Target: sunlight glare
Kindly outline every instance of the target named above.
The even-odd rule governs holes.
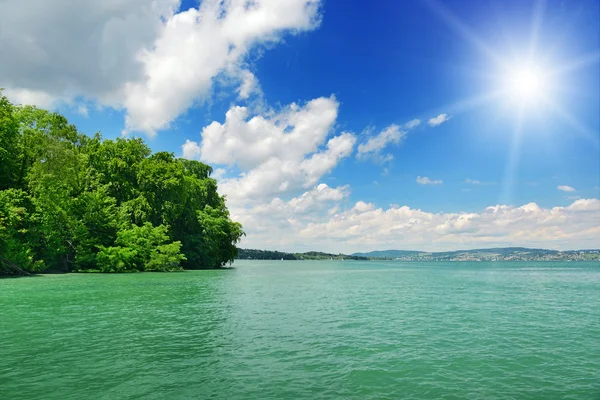
[[[548,96],[550,85],[547,78],[547,74],[536,66],[530,65],[519,67],[508,72],[505,79],[504,86],[510,101],[522,106],[528,106],[538,104]]]

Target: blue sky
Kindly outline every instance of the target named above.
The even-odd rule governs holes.
[[[41,28],[23,32],[31,41],[9,49],[11,58],[32,68],[0,67],[0,84],[13,100],[59,109],[85,133],[101,132],[106,139],[125,135],[145,137],[154,151],[164,150],[212,164],[234,217],[244,223],[247,232],[246,247],[340,251],[392,248],[446,249],[495,245],[534,245],[554,248],[599,247],[600,197],[600,4],[596,0],[485,1],[456,0],[372,1],[311,0],[257,1],[252,7],[240,0],[228,3],[164,0],[158,7],[148,0],[117,1],[111,10],[96,1],[84,6],[68,0],[59,0],[56,10],[48,10],[54,44],[45,41],[42,23],[15,0],[0,5],[0,14]],[[33,42],[41,54],[56,54],[56,58],[35,57],[24,49]],[[244,106],[244,115],[226,124],[225,114]],[[61,24],[62,18],[77,12],[83,22]],[[492,214],[486,207],[505,205],[501,215]],[[259,117],[266,128],[254,130],[252,118]],[[294,122],[304,109],[307,126]],[[315,98],[324,100],[309,109]]]

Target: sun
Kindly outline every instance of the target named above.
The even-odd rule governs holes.
[[[538,66],[531,64],[527,64],[508,70],[504,75],[504,81],[502,82],[503,90],[507,96],[507,99],[511,104],[521,106],[530,106],[539,105],[549,97],[551,89],[551,84],[548,73]]]
[[[560,129],[561,133],[578,135],[583,137],[596,148],[600,146],[597,133],[576,117],[571,110],[574,106],[573,101],[583,96],[597,96],[597,85],[584,90],[578,72],[583,70],[587,74],[592,67],[597,69],[600,61],[600,49],[594,47],[589,53],[581,54],[572,53],[580,46],[555,47],[554,31],[543,27],[547,0],[533,0],[519,3],[532,3],[531,26],[522,28],[517,26],[510,30],[503,29],[500,36],[510,40],[504,46],[500,43],[489,44],[439,0],[425,0],[433,12],[443,20],[451,30],[478,52],[486,62],[484,68],[473,67],[464,83],[475,86],[481,85],[476,94],[447,105],[444,109],[455,115],[484,107],[494,111],[486,115],[486,122],[493,128],[500,119],[514,124],[514,128],[507,136],[511,141],[503,183],[502,196],[509,204],[515,186],[521,143],[525,135],[544,136],[545,144],[550,133],[559,129],[546,129],[556,122],[564,123],[568,129]],[[500,24],[508,27],[511,21],[507,21]],[[514,31],[518,36],[506,35]],[[529,37],[524,35],[528,29]],[[559,39],[566,33],[561,32]],[[550,46],[544,49],[544,43]]]

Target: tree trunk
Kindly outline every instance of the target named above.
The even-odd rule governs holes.
[[[0,275],[15,275],[30,276],[31,274],[9,260],[1,256],[0,257]]]

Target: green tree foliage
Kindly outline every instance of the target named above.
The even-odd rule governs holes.
[[[40,245],[37,240],[39,236],[37,216],[36,210],[31,198],[24,191],[17,189],[8,189],[0,191],[0,273],[2,273],[5,262],[11,262],[30,272],[38,272],[44,270],[45,266],[43,261],[37,257]]]
[[[18,154],[18,130],[19,126],[15,116],[14,107],[6,98],[2,96],[0,91],[0,191],[12,187],[17,176],[17,161],[13,155]]]
[[[167,233],[167,228],[163,225],[155,227],[148,223],[140,227],[135,225],[130,229],[119,231],[116,242],[117,246],[102,247],[98,255],[98,269],[103,272],[146,271],[177,271],[182,270],[180,265],[186,258],[180,251],[181,243],[177,241],[169,243],[170,239]]]
[[[234,260],[237,255],[236,245],[243,234],[241,224],[231,221],[224,197],[218,194],[216,181],[210,177],[213,168],[200,162],[176,158],[172,153],[160,152],[153,154],[141,139],[103,140],[99,134],[89,137],[82,134],[61,115],[29,106],[14,106],[0,93],[0,254],[6,264],[17,265],[29,272],[51,271],[80,272],[174,271],[183,269],[219,268]]]

